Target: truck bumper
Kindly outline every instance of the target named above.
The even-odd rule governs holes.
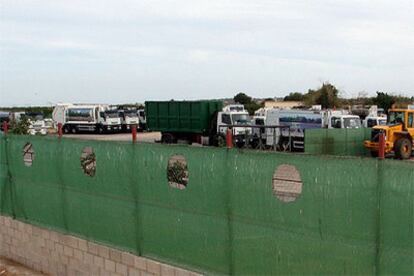
[[[378,151],[379,149],[379,144],[378,142],[374,142],[367,140],[365,141],[364,142],[364,147],[371,151]],[[385,153],[388,153],[392,151],[393,149],[393,143],[387,142],[385,144]]]

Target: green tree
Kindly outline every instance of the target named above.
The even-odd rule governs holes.
[[[235,98],[233,98],[236,103],[243,104],[245,108],[249,113],[251,115],[253,115],[256,110],[262,107],[263,107],[263,103],[260,104],[252,100],[252,97],[249,96],[244,93],[238,93],[238,94],[233,97]]]
[[[337,107],[340,105],[339,96],[339,90],[333,85],[329,83],[323,83],[323,84],[319,89],[315,90],[309,89],[307,94],[304,95],[304,99],[305,105],[309,106],[314,105],[321,105],[323,109],[324,108],[330,108]]]
[[[234,99],[235,102],[241,104],[245,105],[246,104],[250,104],[252,102],[252,98],[244,93],[239,93],[235,95],[233,99]]]
[[[292,92],[287,96],[285,96],[283,100],[286,101],[302,101],[306,98],[305,97],[302,93],[298,92]]]
[[[374,103],[375,104],[379,107],[384,109],[385,112],[388,113],[388,111],[396,101],[396,99],[395,97],[384,92],[377,92],[377,96],[373,99]]]
[[[14,120],[13,119],[10,123],[10,133],[15,134],[21,135],[25,135],[28,134],[30,123],[28,119],[29,118],[23,118],[18,121]]]

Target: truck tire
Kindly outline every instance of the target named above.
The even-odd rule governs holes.
[[[68,126],[64,126],[63,128],[63,132],[66,134],[67,134],[71,131],[70,130]]]
[[[175,138],[173,134],[169,133],[162,133],[161,139],[161,143],[166,144],[170,144],[175,143]]]
[[[378,151],[370,151],[371,157],[377,158],[379,154],[378,155]]]
[[[395,143],[395,147],[394,149],[396,158],[401,159],[408,159],[411,157],[412,151],[412,141],[407,138],[401,138]]]
[[[104,130],[102,126],[98,126],[97,129],[97,133],[100,134],[104,134]]]
[[[72,128],[71,126],[71,132],[72,134],[76,134],[78,132],[77,127],[73,126]]]

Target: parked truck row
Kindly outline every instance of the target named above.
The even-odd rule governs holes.
[[[144,130],[146,127],[146,119],[143,110],[131,109],[121,109],[102,104],[68,104],[60,104],[56,105],[53,111],[52,116],[54,122],[62,124],[64,133],[70,133],[75,134],[81,132],[110,133],[125,131],[131,131],[132,126],[136,126],[138,130]]]
[[[231,105],[223,107],[222,101],[150,101],[145,103],[145,111],[147,115],[148,129],[161,132],[161,143],[176,143],[180,141],[191,143],[196,142],[204,145],[217,146],[224,144],[227,129],[231,128],[235,144],[241,147],[248,145],[252,147],[276,147],[280,149],[288,150],[304,151],[304,137],[306,129],[315,128],[360,128],[364,126],[382,124],[386,122],[386,118],[378,116],[374,111],[362,122],[359,116],[350,114],[344,110],[322,110],[318,107],[311,110],[283,109],[259,109],[251,119],[248,112],[244,109],[243,105]]]

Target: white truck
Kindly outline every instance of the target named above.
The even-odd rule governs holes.
[[[361,128],[361,121],[359,116],[346,114],[348,113],[344,111],[322,111],[300,110],[290,110],[270,109],[267,113],[265,125],[270,126],[279,126],[282,128],[270,128],[266,129],[266,146],[277,146],[283,150],[292,149],[290,150],[303,151],[304,149],[304,137],[306,129],[325,128]]]
[[[121,119],[122,130],[127,132],[131,131],[133,125],[135,125],[137,127],[137,131],[140,127],[140,123],[138,115],[138,111],[135,109],[121,109],[123,110],[118,110],[119,115]]]
[[[52,117],[56,124],[60,123],[62,124],[64,133],[70,133],[74,134],[80,132],[98,132],[96,133],[115,132],[120,131],[121,127],[121,118],[120,118],[117,110],[111,110],[108,105],[96,104],[57,104],[53,110]]]
[[[374,105],[370,107],[368,116],[363,120],[363,126],[366,128],[371,128],[377,125],[386,125],[387,123],[387,116],[381,112],[380,111],[377,107],[378,106]],[[381,115],[378,114],[381,113]]]
[[[220,137],[225,137],[229,124],[234,126],[232,130],[234,139],[237,146],[242,147],[245,143],[249,143],[251,141],[246,141],[246,139],[250,139],[250,136],[252,132],[251,124],[251,120],[248,112],[245,110],[243,105],[235,104],[237,105],[231,105],[225,106],[221,112],[218,112],[217,121],[217,132]]]

